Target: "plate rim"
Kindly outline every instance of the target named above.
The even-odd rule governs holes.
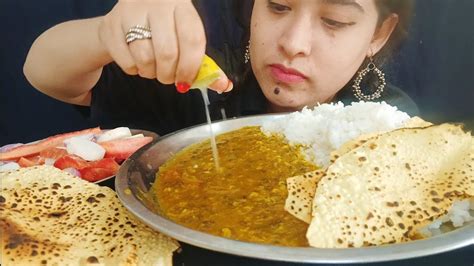
[[[474,244],[474,223],[469,224],[450,232],[424,239],[401,243],[372,247],[350,248],[342,248],[287,247],[239,241],[213,235],[188,228],[178,224],[155,213],[144,205],[131,191],[129,184],[130,179],[127,171],[139,157],[148,150],[140,149],[122,164],[115,180],[116,193],[126,208],[139,219],[155,230],[185,243],[206,249],[229,254],[267,260],[290,262],[317,263],[365,263],[401,260],[443,253]],[[267,114],[265,115],[248,116],[213,122],[212,126],[215,127],[238,120],[242,121],[249,120],[271,118],[275,119],[286,114]],[[202,124],[183,129],[160,137],[149,144],[149,148],[166,139],[208,126],[207,124]]]

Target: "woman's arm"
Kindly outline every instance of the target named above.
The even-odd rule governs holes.
[[[24,73],[29,82],[40,91],[52,97],[65,102],[81,105],[90,105],[90,90],[96,83],[101,75],[102,67],[113,60],[99,38],[99,27],[103,17],[96,18],[71,21],[60,24],[48,30],[36,39],[29,52],[24,65]]]
[[[46,31],[35,41],[27,57],[24,67],[24,73],[32,85],[42,92],[54,98],[70,103],[82,105],[90,105],[91,90],[100,77],[103,66],[113,61],[117,63],[125,73],[151,79],[156,79],[164,84],[180,83],[185,84],[192,84],[201,64],[205,52],[206,38],[203,25],[199,15],[190,0],[119,0],[112,10],[103,17],[66,22],[58,25]],[[149,27],[153,35],[151,39],[138,40],[127,43],[125,37],[130,28],[137,25]],[[221,78],[209,86],[215,90],[221,92],[232,89],[231,84],[223,72]]]

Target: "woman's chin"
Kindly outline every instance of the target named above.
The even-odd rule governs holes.
[[[286,99],[277,99],[276,101],[272,99],[270,100],[271,106],[271,111],[274,112],[288,112],[299,111],[309,104],[302,102],[294,101]]]

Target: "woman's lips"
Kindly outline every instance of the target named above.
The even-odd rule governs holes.
[[[276,81],[289,84],[293,83],[297,83],[305,81],[307,78],[306,76],[294,69],[283,67],[285,66],[277,64],[273,64],[271,65],[270,66],[270,72],[273,77]]]

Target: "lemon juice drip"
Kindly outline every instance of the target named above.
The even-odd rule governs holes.
[[[213,131],[212,124],[209,111],[209,105],[210,103],[207,91],[207,88],[202,88],[204,89],[200,89],[204,102],[207,122],[209,128],[210,134],[210,139],[213,157],[215,168],[218,171],[220,167],[219,162],[219,158],[217,146],[214,132]]]

